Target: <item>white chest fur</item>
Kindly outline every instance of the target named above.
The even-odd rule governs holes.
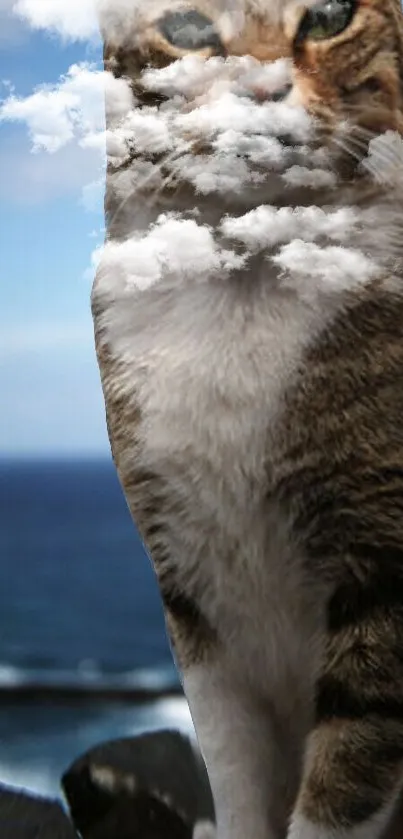
[[[258,280],[232,286],[228,280],[201,283],[180,291],[162,286],[133,297],[130,306],[120,299],[109,309],[105,336],[115,355],[124,362],[128,374],[120,383],[121,392],[128,400],[133,392],[141,411],[140,437],[144,467],[162,477],[168,490],[165,508],[160,512],[177,578],[184,590],[195,591],[205,613],[217,626],[218,614],[223,634],[237,642],[242,635],[242,645],[256,673],[257,657],[269,652],[267,644],[257,646],[256,639],[267,628],[271,661],[261,661],[260,673],[269,668],[281,671],[287,659],[291,670],[297,665],[306,634],[312,636],[312,625],[302,631],[308,604],[301,599],[301,567],[289,538],[287,524],[265,499],[271,447],[271,429],[281,410],[283,393],[298,371],[304,347],[324,328],[331,314],[320,303],[304,305],[292,291],[280,291],[267,283]],[[292,649],[284,656],[284,639],[289,637]]]

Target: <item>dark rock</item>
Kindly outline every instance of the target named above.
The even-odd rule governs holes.
[[[78,839],[75,831],[59,803],[43,798],[36,797],[26,792],[13,789],[0,785],[0,839]]]
[[[214,821],[214,808],[206,770],[201,757],[189,739],[174,731],[160,731],[103,743],[76,760],[63,776],[62,785],[76,829],[87,839],[126,839],[190,839],[196,821]]]
[[[150,795],[144,794],[136,799],[126,801],[120,800],[108,811],[104,817],[88,826],[82,834],[83,839],[132,839],[192,839],[192,828],[176,813],[167,806]]]

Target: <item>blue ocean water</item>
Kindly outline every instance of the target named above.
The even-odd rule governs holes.
[[[153,570],[132,522],[111,460],[85,461],[4,462],[0,464],[0,688],[34,681],[41,684],[166,685],[177,684],[177,676],[168,644],[158,590]],[[189,712],[182,697],[140,706],[87,702],[71,704],[4,701],[0,704],[0,779],[42,791],[56,791],[59,773],[82,750],[103,739],[165,724],[191,729]]]

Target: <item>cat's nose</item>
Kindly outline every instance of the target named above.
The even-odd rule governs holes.
[[[253,87],[249,90],[250,97],[260,102],[268,101],[277,102],[284,101],[292,90],[292,84],[290,83],[272,91],[268,91],[267,89],[258,87],[259,86]]]

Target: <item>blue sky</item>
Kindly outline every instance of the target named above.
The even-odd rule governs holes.
[[[102,237],[102,190],[96,191],[90,210],[83,205],[82,188],[93,179],[91,173],[97,166],[92,153],[68,144],[60,151],[50,155],[43,151],[33,153],[26,125],[18,122],[0,122],[0,250],[1,256],[0,309],[0,455],[20,456],[108,454],[103,404],[93,345],[92,325],[89,306],[91,283],[89,267],[92,251]],[[73,63],[101,60],[100,43],[89,46],[84,42],[64,44],[55,36],[25,27],[10,15],[11,0],[0,0],[0,96],[4,100],[10,91],[4,81],[13,84],[17,97],[28,97],[39,84],[57,82]]]

